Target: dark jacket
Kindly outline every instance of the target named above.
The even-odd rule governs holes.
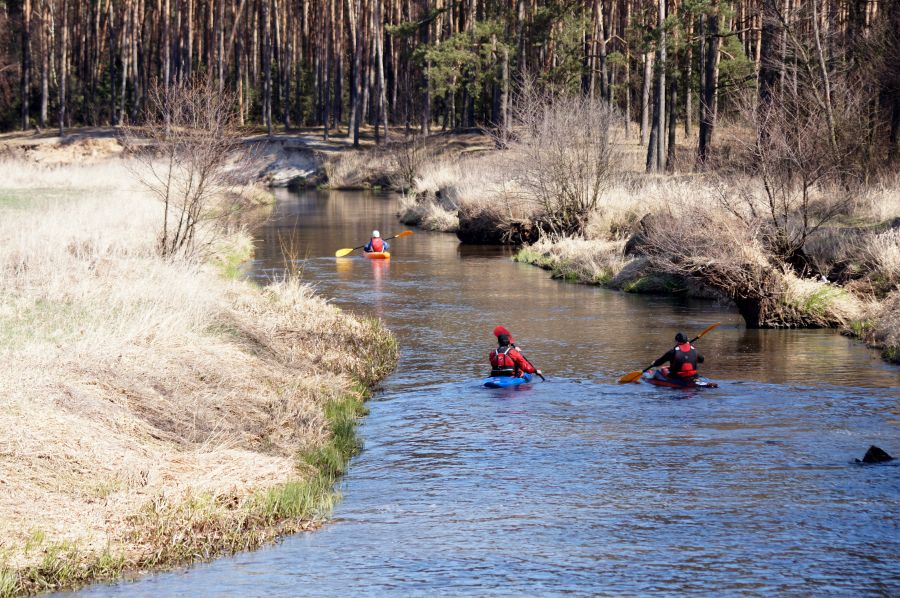
[[[697,375],[697,365],[704,362],[704,356],[693,346],[688,343],[684,343],[675,346],[654,362],[650,367],[658,367],[668,362],[670,365],[669,375],[673,377],[692,377]]]

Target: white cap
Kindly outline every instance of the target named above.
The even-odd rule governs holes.
[[[377,230],[373,230],[372,235],[375,238],[379,238],[380,236],[380,232]]]

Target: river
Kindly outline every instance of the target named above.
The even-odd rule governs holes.
[[[257,256],[248,274],[264,282],[282,268],[281,243],[291,238],[303,256],[303,277],[338,306],[383,318],[399,339],[403,351],[398,369],[379,388],[359,429],[366,445],[341,483],[344,498],[324,530],[290,537],[271,547],[180,570],[83,590],[84,596],[352,596],[699,593],[716,594],[900,594],[900,467],[853,465],[872,443],[900,453],[900,368],[886,364],[859,343],[830,331],[747,331],[733,310],[708,301],[626,294],[551,280],[547,272],[511,261],[509,248],[461,246],[453,235],[422,232],[392,242],[394,260],[334,259],[334,250],[363,243],[375,227],[387,236],[398,231],[395,200],[366,193],[282,193],[273,217],[257,231]],[[614,383],[621,373],[641,368],[670,347],[677,330],[695,334],[717,320],[723,323],[697,344],[707,358],[702,373],[722,384],[719,389],[694,392]],[[527,356],[547,374],[548,381],[502,390],[480,388],[497,323],[508,327]]]

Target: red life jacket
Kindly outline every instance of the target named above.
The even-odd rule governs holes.
[[[674,349],[675,356],[671,363],[670,375],[687,378],[698,376],[697,366],[698,362],[697,351],[690,343],[683,343],[678,345]]]
[[[491,376],[515,376],[517,373],[517,365],[513,358],[509,356],[509,352],[514,348],[510,345],[493,350],[490,354],[490,361],[492,368]]]
[[[371,252],[384,252],[384,242],[382,238],[378,237],[374,237],[370,239]]]

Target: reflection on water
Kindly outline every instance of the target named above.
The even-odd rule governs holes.
[[[885,364],[857,343],[830,331],[746,331],[731,310],[710,302],[630,295],[552,281],[546,272],[507,260],[510,249],[460,246],[453,236],[421,232],[393,243],[391,262],[333,257],[335,249],[363,244],[374,227],[388,236],[399,231],[393,200],[364,193],[282,195],[274,219],[259,231],[253,275],[264,280],[284,267],[279,235],[296,235],[305,279],[340,306],[384,318],[401,340],[401,363],[371,403],[371,413],[360,429],[366,445],[342,483],[345,500],[336,510],[334,524],[317,533],[293,536],[279,545],[175,573],[150,576],[134,583],[95,587],[85,593],[141,595],[475,595],[635,593],[899,594],[900,467],[860,467],[849,464],[872,444],[900,453],[896,420],[900,369]],[[697,343],[708,358],[702,372],[723,385],[716,391],[692,392],[613,383],[619,374],[644,366],[668,348],[676,331],[697,333],[716,320],[724,324]],[[528,356],[549,375],[549,382],[499,390],[480,388],[496,323],[507,325]]]

